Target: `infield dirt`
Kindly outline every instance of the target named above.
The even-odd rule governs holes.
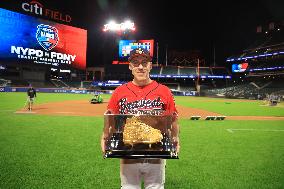
[[[107,108],[107,102],[99,104],[92,104],[87,100],[70,100],[66,101],[56,102],[35,105],[32,112],[36,114],[57,115],[82,116],[103,116],[103,115]],[[179,113],[179,118],[190,118],[190,116],[201,116],[201,119],[203,119],[207,116],[220,116],[220,114],[200,109],[186,107],[177,105],[177,109]],[[227,116],[225,120],[284,120],[284,117],[261,116]],[[18,111],[15,113],[24,113],[28,111],[24,109]]]

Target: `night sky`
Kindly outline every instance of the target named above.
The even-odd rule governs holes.
[[[213,60],[213,50],[215,46],[216,65],[221,66],[225,65],[225,59],[229,56],[239,52],[253,42],[253,39],[256,33],[256,27],[259,25],[267,26],[269,22],[284,20],[284,1],[279,0],[227,1],[224,3],[220,1],[186,1],[178,0],[174,1],[160,0],[122,0],[118,1],[102,0],[81,0],[77,1],[39,0],[47,7],[55,9],[67,14],[71,15],[73,20],[71,25],[89,30],[88,31],[88,41],[87,66],[95,66],[111,64],[111,59],[118,55],[117,48],[117,44],[120,39],[153,39],[159,43],[159,62],[163,64],[166,46],[168,46],[168,50],[200,50],[205,59],[208,66],[212,64]],[[135,22],[137,30],[135,33],[119,36],[115,34],[102,32],[103,25],[112,19],[122,23],[126,18],[128,18]],[[11,0],[4,3],[10,2],[10,7],[14,4],[19,4],[19,1]]]

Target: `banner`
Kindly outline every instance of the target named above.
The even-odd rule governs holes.
[[[79,69],[85,70],[86,66],[87,31],[86,30],[57,23],[14,12],[0,8],[0,60],[4,62],[6,61],[19,62],[32,62],[36,64],[45,64],[53,66],[64,66],[64,67],[68,66]]]

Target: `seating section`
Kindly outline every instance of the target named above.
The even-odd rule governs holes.
[[[271,94],[284,95],[284,87],[280,80],[275,80],[271,81],[265,81],[251,82],[247,82],[242,84],[238,84],[224,88],[212,89],[207,90],[205,93],[210,96],[211,95],[224,96],[232,98],[250,98],[257,99],[261,98],[262,99],[266,97],[267,95]]]
[[[192,86],[180,85],[180,89],[178,90],[183,91],[196,91],[196,87],[194,86]]]
[[[177,83],[162,83],[171,89],[172,90],[179,90],[179,84]]]
[[[11,86],[16,87],[25,87],[29,86],[29,82],[25,80],[18,80],[14,79],[12,80],[11,81]]]
[[[162,74],[165,75],[177,75],[178,73],[178,67],[163,67],[162,70]]]
[[[156,75],[160,75],[161,69],[161,67],[154,66],[156,67],[153,66],[151,71],[150,74]]]
[[[9,80],[1,79],[0,77],[0,87],[4,87],[10,85],[11,83],[11,81]]]
[[[66,83],[61,80],[55,79],[51,79],[51,83],[53,83],[56,87],[61,88],[70,88],[70,86],[66,84]]]
[[[185,68],[187,67],[181,68],[180,66],[179,71],[180,75],[195,75],[193,76],[197,75],[196,70],[196,68],[195,67]]]
[[[199,71],[200,71],[199,75],[206,76],[212,75],[212,73],[210,69],[211,68],[200,68]]]
[[[225,68],[212,68],[212,74],[215,75],[230,75],[228,72]]]

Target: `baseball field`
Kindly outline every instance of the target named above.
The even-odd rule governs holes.
[[[90,104],[91,94],[58,94],[38,93],[33,112],[29,113],[23,108],[26,101],[26,93],[0,93],[0,188],[41,188],[83,188],[116,189],[120,188],[119,169],[119,159],[103,159],[100,147],[100,138],[103,126],[103,117],[102,113],[107,103],[99,104]],[[197,97],[175,97],[180,117],[180,131],[181,151],[179,155],[180,160],[167,160],[166,175],[166,189],[212,188],[221,189],[228,188],[232,189],[265,188],[284,188],[284,106],[282,102],[276,106],[268,106],[264,101],[228,99]],[[227,116],[225,120],[221,121],[204,120],[205,115],[223,115]],[[202,115],[201,120],[195,121],[188,119],[192,115]],[[106,103],[110,95],[103,95],[104,100]]]

